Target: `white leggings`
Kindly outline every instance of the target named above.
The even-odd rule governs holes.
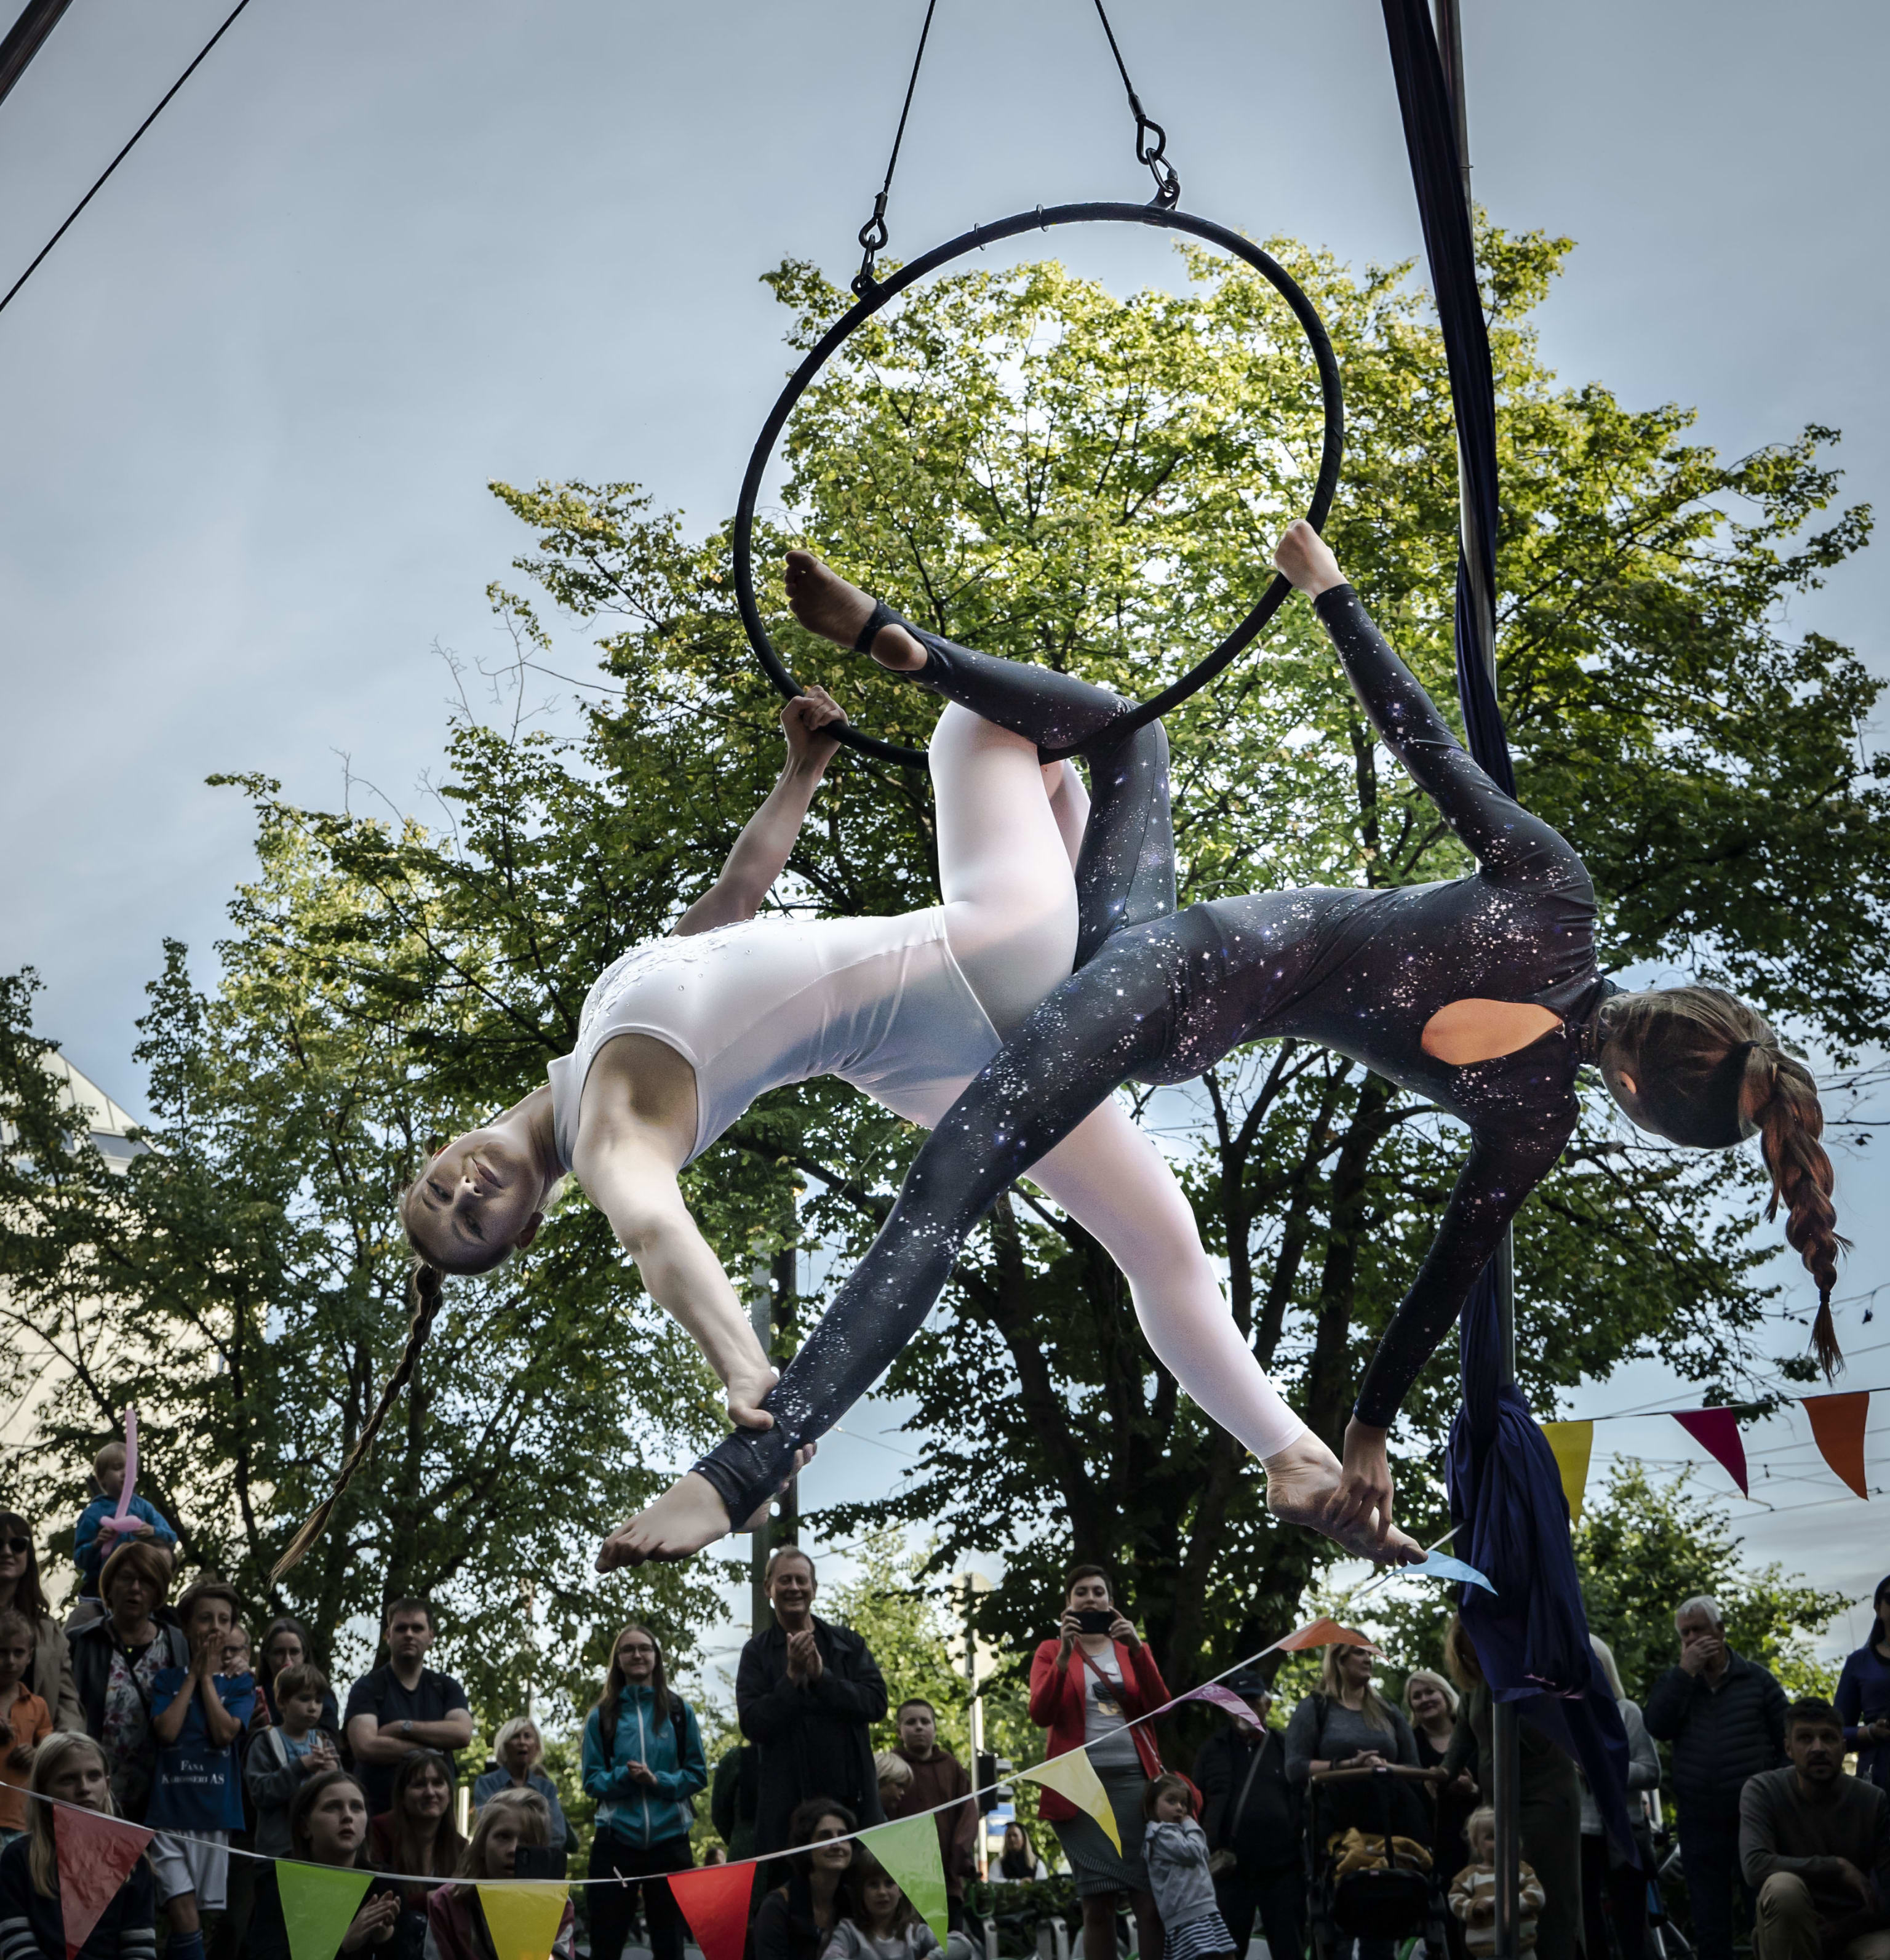
[[[1071,764],[1039,765],[1035,745],[951,703],[943,710],[930,743],[947,943],[999,1034],[1007,1038],[1072,969],[1078,926],[1074,867],[1089,800]],[[1201,1245],[1196,1218],[1167,1161],[1113,1097],[1034,1166],[1030,1177],[1104,1246],[1128,1280],[1139,1323],[1151,1349],[1196,1404],[1259,1458],[1274,1455],[1304,1434],[1305,1425],[1279,1395],[1233,1321],[1216,1271]]]

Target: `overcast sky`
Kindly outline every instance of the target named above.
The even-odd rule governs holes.
[[[245,808],[209,772],[261,769],[305,802],[338,800],[342,763],[402,801],[439,752],[446,684],[436,644],[476,659],[497,651],[482,591],[523,542],[487,480],[633,477],[704,527],[730,509],[747,450],[785,368],[776,308],[757,276],[788,255],[848,275],[883,163],[921,6],[834,0],[658,8],[640,0],[256,0],[0,322],[0,623],[8,709],[0,813],[8,834],[0,963],[42,973],[42,1023],[111,1094],[138,1109],[132,1024],[167,934],[206,954],[249,857]],[[1890,26],[1882,0],[1465,0],[1477,192],[1501,223],[1569,233],[1580,246],[1542,320],[1548,355],[1568,381],[1604,380],[1631,405],[1694,403],[1702,438],[1736,453],[1817,422],[1842,428],[1847,495],[1881,503],[1890,484],[1882,91]],[[1167,126],[1190,207],[1251,231],[1291,233],[1362,265],[1420,249],[1378,7],[1117,0],[1117,31],[1146,105]],[[891,212],[895,253],[1040,201],[1144,195],[1118,83],[1085,0],[942,0]],[[24,263],[227,10],[219,0],[77,0],[0,115],[0,288]],[[1755,1511],[1751,1544],[1857,1590],[1878,1576],[1890,1532],[1832,1486],[1809,1485],[1793,1501],[1832,1500],[1801,1519]],[[1882,552],[1845,568],[1794,613],[1885,663]],[[1876,1225],[1884,1185],[1846,1159],[1845,1211],[1860,1242],[1844,1289],[1874,1285],[1890,1234]],[[1159,241],[1139,237],[1060,251],[1121,282],[1171,276]],[[1667,1385],[1649,1369],[1577,1398],[1580,1412],[1659,1398]],[[835,1489],[892,1459],[839,1440],[821,1462]],[[1618,1424],[1612,1433],[1663,1458],[1697,1454],[1684,1437]],[[1890,1382],[1890,1356],[1860,1359],[1851,1382]]]

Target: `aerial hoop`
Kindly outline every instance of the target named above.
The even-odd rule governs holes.
[[[789,415],[818,373],[856,329],[908,286],[958,258],[1026,231],[1088,222],[1130,223],[1180,232],[1212,243],[1256,270],[1282,294],[1298,321],[1318,368],[1323,404],[1323,438],[1319,472],[1305,518],[1317,529],[1323,527],[1336,492],[1343,445],[1342,395],[1338,365],[1323,325],[1305,292],[1278,262],[1250,240],[1218,223],[1156,203],[1086,202],[1036,208],[974,228],[929,251],[880,281],[867,275],[858,301],[832,324],[792,374],[760,432],[743,480],[734,524],[732,551],[736,594],[745,631],[763,669],[778,691],[790,700],[804,692],[773,645],[756,603],[753,587],[752,527],[761,482]],[[1250,644],[1292,589],[1285,578],[1275,575],[1256,603],[1228,635],[1186,675],[1126,714],[1117,727],[1123,735],[1164,714],[1214,678]],[[849,726],[840,737],[849,747],[879,759],[923,768],[925,751],[876,738]]]

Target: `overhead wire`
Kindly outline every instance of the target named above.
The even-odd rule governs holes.
[[[130,137],[0,301],[0,312],[4,312],[160,115],[248,5],[250,0],[238,0],[235,6],[164,95]]]

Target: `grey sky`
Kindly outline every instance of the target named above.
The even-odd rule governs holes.
[[[445,690],[435,640],[476,657],[497,649],[482,591],[523,540],[483,487],[488,478],[634,477],[703,526],[723,515],[784,363],[775,307],[756,275],[789,254],[847,274],[880,170],[920,10],[837,0],[660,8],[634,0],[256,1],[0,323],[8,399],[0,450],[0,649],[9,709],[0,816],[13,838],[0,912],[0,963],[40,969],[43,1023],[110,1093],[137,1107],[132,1023],[167,933],[206,953],[248,854],[243,804],[202,783],[212,769],[260,768],[310,802],[339,797],[338,756],[400,800],[438,752]],[[1842,427],[1847,492],[1881,502],[1890,480],[1890,412],[1883,371],[1885,10],[1875,0],[1466,2],[1477,191],[1501,222],[1571,233],[1580,247],[1543,320],[1547,350],[1568,380],[1603,379],[1631,403],[1695,403],[1701,437],[1735,453],[1816,421]],[[1419,243],[1377,7],[1362,0],[1305,7],[1118,0],[1117,28],[1147,105],[1167,126],[1190,206],[1259,234],[1290,231],[1358,262],[1413,255]],[[1040,200],[1143,195],[1117,82],[1085,0],[942,0],[891,213],[895,252]],[[224,0],[78,0],[0,116],[0,265],[10,280],[221,17]],[[1872,555],[1798,612],[1882,664],[1881,555]],[[1825,1523],[1847,1585],[1876,1576],[1857,1513],[1821,1512],[1779,1533],[1781,1549]],[[1160,247],[1137,239],[1081,259],[1126,280],[1167,275]],[[1886,1237],[1853,1201],[1860,1242],[1846,1290],[1874,1283]],[[1882,1189],[1847,1160],[1848,1194]]]

